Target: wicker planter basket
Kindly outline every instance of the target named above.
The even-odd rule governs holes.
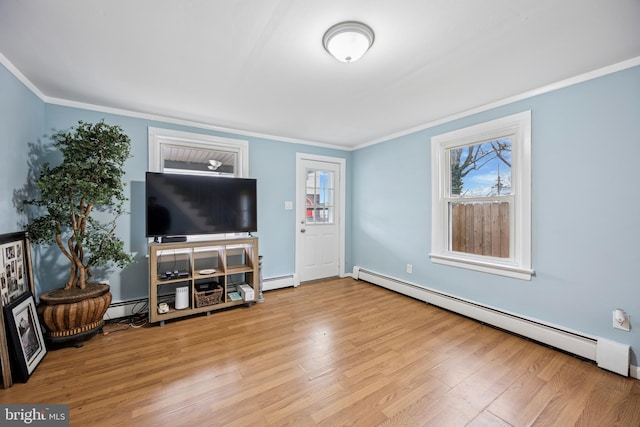
[[[85,290],[77,290],[67,291],[57,289],[40,294],[40,303],[37,310],[40,321],[46,328],[45,340],[52,344],[72,343],[77,347],[81,347],[84,341],[99,332],[105,324],[103,319],[112,299],[109,285],[103,284],[89,283]]]
[[[213,305],[220,303],[223,290],[221,287],[219,287],[211,291],[195,292],[195,301],[196,307],[203,307]]]

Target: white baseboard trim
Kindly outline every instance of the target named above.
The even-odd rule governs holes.
[[[631,365],[630,367],[630,371],[629,376],[636,379],[640,379],[640,368],[639,366]]]
[[[109,307],[104,317],[105,320],[110,320],[128,317],[139,312],[142,307],[145,307],[145,313],[148,308],[148,298],[140,298],[138,299],[134,299],[113,303]]]
[[[355,266],[353,270],[353,278],[369,282],[411,297],[423,301],[517,334],[568,352],[587,359],[598,362],[598,366],[625,376],[630,375],[636,379],[640,374],[637,367],[629,367],[629,346],[579,332],[538,320],[511,313],[425,287],[414,284]],[[598,346],[600,340],[600,357],[598,357]]]
[[[293,274],[289,275],[264,279],[263,280],[263,291],[278,289],[289,287],[295,287],[295,279]]]

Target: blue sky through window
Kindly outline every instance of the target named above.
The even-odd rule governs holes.
[[[507,195],[511,193],[511,138],[502,138],[497,140],[467,146],[453,150],[462,150],[458,163],[463,172],[468,171],[462,178],[462,187],[460,197],[483,197],[499,195]],[[476,162],[469,162],[470,153]]]

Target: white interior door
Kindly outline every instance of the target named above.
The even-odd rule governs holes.
[[[343,183],[344,165],[344,159],[323,158],[299,155],[297,160],[296,235],[296,268],[298,279],[303,282],[341,275],[341,267],[344,263],[344,232],[343,215],[344,187]]]

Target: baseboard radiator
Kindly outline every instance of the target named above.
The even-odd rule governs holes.
[[[629,376],[630,364],[630,346],[609,340],[580,333],[500,310],[451,295],[403,281],[355,266],[353,270],[353,278],[371,283],[399,293],[497,327],[596,362],[600,367],[625,376]],[[632,376],[637,377],[638,367],[632,367]]]
[[[288,287],[292,287],[296,286],[295,282],[295,278],[293,274],[292,275],[288,275],[276,277],[267,278],[263,279],[263,291],[278,289]]]
[[[141,312],[147,312],[148,308],[148,298],[141,298],[137,299],[134,299],[112,303],[110,305],[104,317],[106,320],[110,320],[128,317],[134,314],[137,314]]]

